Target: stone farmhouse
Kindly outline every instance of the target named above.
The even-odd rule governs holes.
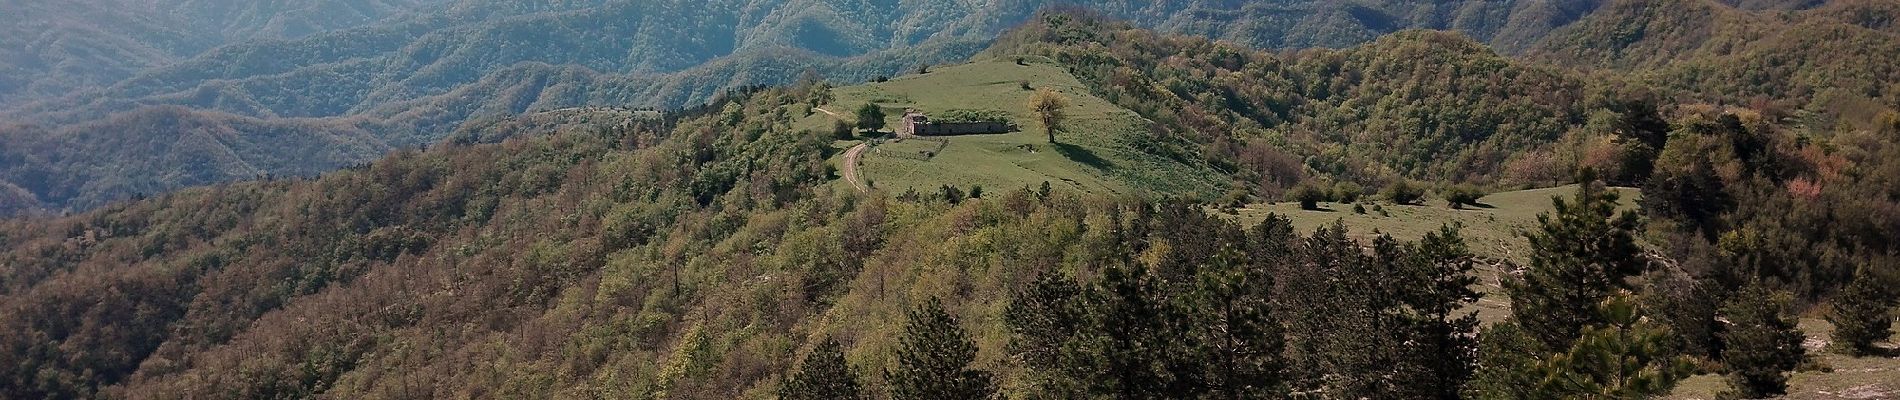
[[[1001,121],[932,121],[927,115],[915,110],[908,110],[897,128],[898,136],[943,136],[1008,133],[1019,131],[1018,127],[1012,123]]]

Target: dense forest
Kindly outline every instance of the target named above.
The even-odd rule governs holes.
[[[475,0],[321,0],[287,3],[180,1],[128,5],[116,0],[87,0],[96,7],[58,7],[39,2],[0,4],[0,18],[20,18],[20,33],[1,40],[0,69],[0,115],[13,124],[38,126],[9,136],[31,142],[62,143],[43,158],[85,159],[75,137],[125,136],[130,130],[188,131],[190,126],[126,127],[99,121],[122,121],[150,106],[182,106],[202,115],[195,119],[257,118],[260,132],[239,128],[233,134],[268,136],[284,125],[320,126],[309,135],[329,138],[336,127],[369,132],[375,137],[316,152],[208,146],[182,157],[146,152],[120,152],[160,171],[187,170],[185,177],[212,176],[226,182],[255,175],[178,159],[237,158],[291,167],[265,171],[280,176],[369,161],[382,152],[354,152],[363,148],[413,148],[433,143],[475,118],[576,106],[652,106],[666,108],[703,103],[730,88],[791,83],[808,69],[840,82],[861,82],[931,64],[962,61],[982,50],[1000,33],[1029,19],[1036,11],[1066,2],[1030,0],[973,3],[816,0],[605,0],[542,2]],[[1159,30],[1212,37],[1263,48],[1346,47],[1409,27],[1454,30],[1508,48],[1520,48],[1593,10],[1596,2],[1488,1],[1419,2],[1370,0],[1343,9],[1328,1],[1306,0],[1283,2],[1090,2],[1089,9]],[[93,177],[49,192],[2,177],[36,195],[40,209],[78,211],[154,189],[133,183],[153,182],[163,192],[205,182],[137,171],[125,178],[103,173],[106,164],[40,164],[0,167],[15,176],[43,170]],[[61,21],[54,34],[34,31],[44,20]]]
[[[1038,13],[988,45],[976,57],[1050,60],[1071,70],[1089,92],[1139,115],[1149,130],[1121,140],[1155,156],[1204,162],[1233,182],[1230,198],[1108,196],[1031,186],[901,194],[852,189],[837,172],[838,133],[795,127],[832,98],[832,85],[797,63],[760,71],[736,62],[718,68],[805,77],[787,85],[709,92],[706,104],[672,111],[562,110],[495,117],[540,106],[545,82],[633,79],[573,66],[521,66],[447,93],[515,103],[498,109],[424,102],[346,118],[277,118],[176,107],[154,107],[77,127],[0,126],[0,212],[78,203],[92,210],[0,220],[0,398],[1131,398],[1647,398],[1667,395],[1695,376],[1719,376],[1723,398],[1769,398],[1790,390],[1793,375],[1830,373],[1824,360],[1891,359],[1900,273],[1900,116],[1891,61],[1875,58],[1894,37],[1895,8],[1875,2],[1609,2],[1592,16],[1540,9],[1584,19],[1535,44],[1499,36],[1525,26],[1464,28],[1493,34],[1403,30],[1344,48],[1268,51],[1204,37],[1161,33],[1109,18],[1140,9]],[[1226,212],[1238,203],[1291,201],[1417,208],[1425,186],[1451,207],[1477,206],[1472,191],[1579,183],[1521,233],[1531,251],[1521,260],[1480,257],[1454,225],[1409,240],[1334,224],[1304,232],[1278,214],[1245,225]],[[1780,53],[1816,36],[1792,31],[1822,24],[1870,44]],[[1509,316],[1481,322],[1472,308],[1480,302],[1504,303]],[[1637,206],[1622,209],[1612,185],[1642,188]],[[1647,7],[1711,7],[1712,14],[1662,12]],[[1446,27],[1417,17],[1379,26]],[[1540,61],[1562,58],[1592,65],[1578,70]],[[1384,191],[1342,200],[1346,186]],[[256,156],[291,152],[323,164]],[[1619,50],[1601,50],[1605,35],[1623,35]],[[1345,11],[1363,24],[1380,14]],[[1503,289],[1478,291],[1484,275]],[[1217,37],[1183,24],[1170,30]],[[1525,59],[1498,53],[1521,45]]]

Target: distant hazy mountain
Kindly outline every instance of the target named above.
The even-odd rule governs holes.
[[[32,143],[45,153],[0,160],[0,182],[26,189],[48,208],[84,208],[133,194],[269,174],[300,174],[372,159],[383,149],[432,143],[474,116],[583,105],[678,106],[703,102],[732,87],[785,83],[811,69],[839,81],[859,81],[928,64],[966,60],[998,34],[1049,7],[1076,7],[1052,0],[998,0],[977,2],[833,0],[605,0],[549,1],[445,0],[167,1],[85,0],[87,5],[20,4],[10,15],[22,21],[49,21],[60,30],[40,35],[9,35],[1,47],[0,117],[31,125],[10,128],[9,141]],[[1518,48],[1594,9],[1596,1],[1371,1],[1297,0],[1266,2],[1211,0],[1165,2],[1115,0],[1086,3],[1089,10],[1161,30],[1199,35],[1265,48],[1344,47],[1405,28],[1452,29],[1509,50]],[[141,153],[151,145],[109,151],[110,158],[67,153],[100,149],[79,141],[107,138],[139,143],[187,136],[200,125],[163,125],[180,121],[246,121],[226,128],[224,139],[164,148],[165,154]],[[284,140],[282,127],[320,127],[301,146],[228,146],[232,143]],[[157,114],[198,117],[157,119],[116,115],[158,105],[180,106]],[[46,28],[17,21],[6,26],[24,32]],[[186,162],[230,158],[247,162]],[[269,122],[281,118],[307,119],[296,123]],[[123,126],[127,121],[161,125]]]
[[[60,95],[73,90],[112,83],[131,77],[144,70],[169,65],[223,45],[251,40],[287,39],[374,23],[424,5],[447,2],[441,0],[63,0],[59,1],[11,1],[0,3],[0,104]]]

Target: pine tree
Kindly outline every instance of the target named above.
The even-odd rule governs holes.
[[[1540,377],[1530,398],[1599,399],[1635,399],[1652,397],[1666,393],[1679,381],[1694,372],[1691,364],[1671,348],[1672,334],[1663,326],[1646,320],[1631,295],[1619,295],[1601,303],[1597,313],[1602,323],[1585,328],[1566,350],[1544,358],[1531,369],[1531,376]]]
[[[1323,390],[1344,398],[1375,397],[1390,392],[1391,380],[1381,378],[1395,359],[1394,331],[1378,313],[1381,304],[1393,301],[1395,285],[1378,280],[1385,277],[1375,271],[1375,262],[1365,255],[1359,244],[1346,236],[1344,225],[1336,223],[1321,228],[1298,245],[1295,262],[1280,272],[1281,289],[1275,298],[1286,324],[1292,376],[1299,390]]]
[[[1645,269],[1647,262],[1631,235],[1638,221],[1632,212],[1616,213],[1616,196],[1588,176],[1571,202],[1555,199],[1556,213],[1539,216],[1541,230],[1528,235],[1533,247],[1531,267],[1518,279],[1506,282],[1507,293],[1512,299],[1513,317],[1486,333],[1481,346],[1484,353],[1478,371],[1466,389],[1470,397],[1490,399],[1575,398],[1641,398],[1665,392],[1689,372],[1688,362],[1674,351],[1675,337],[1665,326],[1645,319],[1628,289],[1627,280]]]
[[[1479,369],[1464,387],[1463,397],[1471,399],[1502,400],[1536,398],[1536,388],[1541,379],[1535,370],[1539,355],[1544,351],[1541,343],[1526,333],[1513,321],[1508,320],[1488,327],[1480,336],[1477,363]]]
[[[778,392],[781,400],[846,400],[863,398],[856,371],[849,367],[845,359],[839,343],[832,339],[828,338],[819,343],[806,357],[797,371],[782,382]]]
[[[888,371],[886,379],[890,383],[893,398],[899,400],[963,400],[988,399],[994,396],[996,389],[991,373],[969,368],[977,353],[975,344],[953,316],[944,309],[940,300],[934,297],[909,312],[897,352],[898,365],[894,370]]]
[[[1539,215],[1540,229],[1527,235],[1531,245],[1531,266],[1520,279],[1507,282],[1506,289],[1512,300],[1513,315],[1527,333],[1541,341],[1548,349],[1566,349],[1586,326],[1600,325],[1604,322],[1595,311],[1598,304],[1616,290],[1625,287],[1628,278],[1643,272],[1648,263],[1633,235],[1638,223],[1637,215],[1632,211],[1616,212],[1618,195],[1591,179],[1586,179],[1571,201],[1553,199],[1555,213]]]
[[[1729,379],[1740,398],[1760,398],[1784,394],[1786,387],[1787,373],[1797,366],[1805,355],[1802,343],[1805,338],[1787,314],[1787,295],[1773,292],[1757,282],[1741,288],[1722,309],[1721,314],[1731,326],[1720,335],[1725,345],[1721,360],[1729,369]]]
[[[1186,344],[1194,351],[1190,359],[1202,365],[1201,384],[1189,389],[1205,398],[1228,399],[1247,399],[1276,397],[1284,392],[1283,379],[1284,362],[1281,356],[1285,342],[1283,328],[1270,314],[1270,274],[1252,274],[1233,256],[1227,256],[1201,268],[1196,286],[1183,298],[1183,312],[1190,314],[1182,328],[1187,333]],[[1190,393],[1173,393],[1184,396]]]
[[[1864,270],[1833,299],[1831,311],[1826,317],[1835,327],[1832,337],[1836,351],[1853,356],[1864,356],[1873,354],[1876,349],[1873,345],[1877,342],[1890,338],[1893,334],[1891,327],[1895,317],[1892,311],[1894,296],[1884,292],[1885,286],[1880,284],[1875,276]]]
[[[1405,357],[1406,370],[1416,371],[1405,385],[1414,395],[1408,397],[1419,398],[1457,399],[1463,386],[1471,377],[1476,366],[1477,349],[1476,334],[1478,322],[1475,312],[1458,313],[1482,296],[1472,289],[1477,280],[1473,273],[1472,255],[1456,228],[1447,226],[1434,233],[1430,233],[1409,247],[1407,262],[1400,264],[1403,268],[1393,272],[1404,280],[1397,286],[1404,289],[1402,297],[1405,306],[1390,311],[1405,313],[1412,337],[1400,343],[1411,347]]]
[[[1027,288],[1016,293],[1004,313],[1004,321],[1013,334],[1007,350],[1030,371],[1038,394],[1054,398],[1078,398],[1085,386],[1083,381],[1092,370],[1083,355],[1078,355],[1078,342],[1084,342],[1096,332],[1091,323],[1091,309],[1083,306],[1085,291],[1064,273],[1050,272],[1042,275]]]
[[[1170,322],[1175,317],[1167,305],[1159,300],[1163,297],[1155,278],[1141,266],[1112,266],[1104,270],[1100,288],[1101,303],[1090,305],[1101,309],[1100,334],[1089,345],[1099,363],[1099,375],[1093,383],[1101,386],[1093,393],[1113,398],[1166,398],[1171,381],[1162,372],[1169,370],[1171,347],[1179,344],[1171,333],[1175,325]]]

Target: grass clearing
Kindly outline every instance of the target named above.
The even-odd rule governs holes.
[[[1021,128],[1021,132],[884,141],[864,154],[860,173],[877,188],[893,193],[914,189],[925,194],[947,184],[963,188],[980,185],[988,191],[1008,190],[1050,183],[1054,188],[1109,195],[1200,195],[1208,198],[1221,192],[1227,183],[1206,165],[1173,160],[1139,151],[1133,144],[1149,135],[1149,122],[1133,112],[1091,95],[1086,87],[1063,67],[1041,60],[1018,64],[1011,60],[989,60],[933,68],[928,74],[903,76],[889,81],[834,89],[834,101],[821,107],[849,118],[857,108],[874,103],[886,110],[888,126],[895,127],[905,109],[919,109],[927,114],[958,110],[995,111],[1005,114]],[[1033,88],[1051,88],[1071,99],[1067,120],[1057,134],[1058,144],[1049,143],[1042,127],[1026,106],[1031,90],[1022,89],[1025,81]],[[834,117],[821,111],[796,123],[799,128],[828,131]]]
[[[1900,399],[1900,357],[1851,357],[1831,352],[1826,348],[1833,326],[1818,316],[1808,316],[1801,319],[1798,325],[1808,338],[1805,346],[1814,362],[1812,369],[1794,372],[1789,381],[1787,394],[1779,398],[1800,400],[1843,399]],[[1699,374],[1683,381],[1664,399],[1677,400],[1711,400],[1730,387],[1724,377],[1714,374]],[[1889,350],[1900,343],[1889,342]]]
[[[1307,233],[1334,222],[1343,223],[1351,237],[1367,242],[1383,233],[1402,240],[1415,240],[1444,226],[1462,226],[1461,234],[1473,253],[1481,257],[1523,265],[1529,262],[1529,242],[1519,233],[1537,227],[1537,215],[1554,211],[1551,199],[1555,197],[1570,198],[1577,189],[1576,185],[1495,193],[1479,199],[1485,207],[1448,208],[1442,200],[1432,199],[1420,205],[1397,205],[1381,202],[1375,207],[1385,211],[1384,215],[1374,209],[1376,204],[1365,204],[1366,214],[1354,213],[1352,204],[1320,203],[1320,210],[1302,210],[1296,202],[1251,205],[1237,210],[1236,219],[1246,225],[1258,223],[1271,213],[1287,217],[1300,232]],[[1480,292],[1486,294],[1475,306],[1481,320],[1488,324],[1501,320],[1509,314],[1509,307],[1504,298],[1497,264],[1481,263],[1478,269]],[[1640,191],[1632,188],[1612,188],[1620,194],[1620,207],[1631,210],[1640,199]]]

